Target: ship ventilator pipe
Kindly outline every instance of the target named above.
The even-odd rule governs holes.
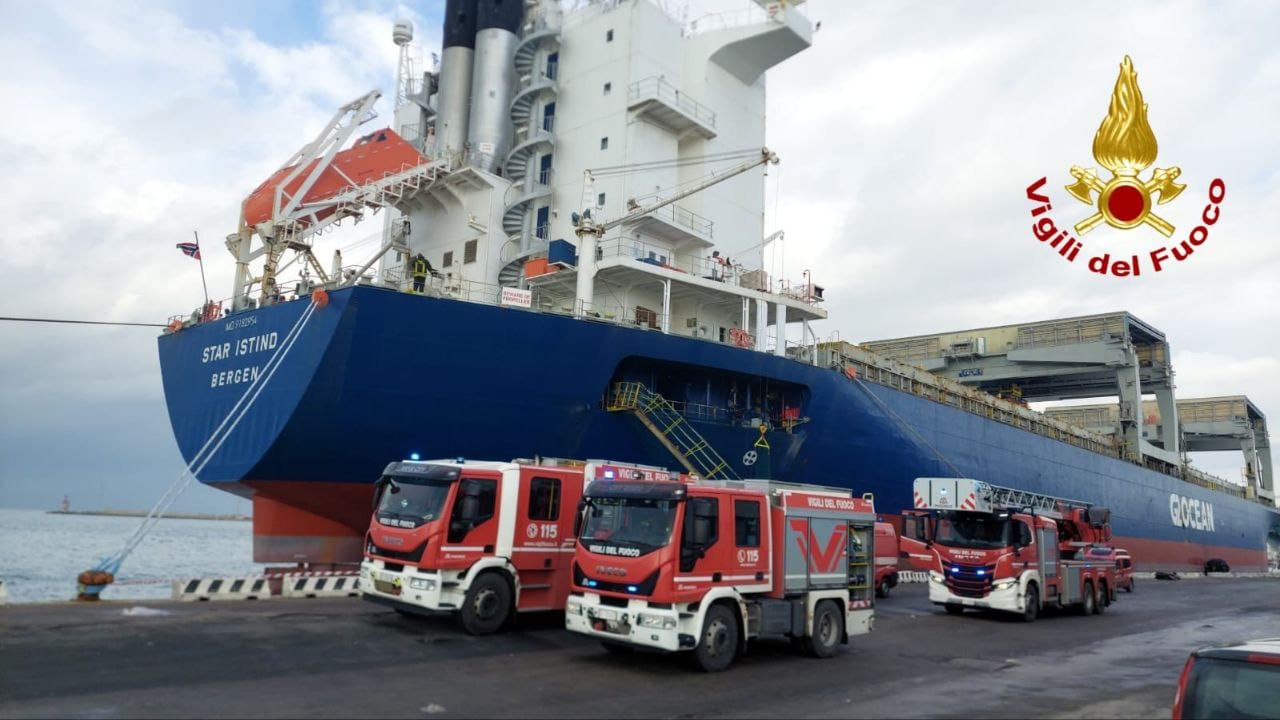
[[[264,366],[264,371],[249,386],[178,477],[151,509],[140,525],[120,549],[77,577],[79,587],[77,599],[90,601],[97,600],[105,587],[114,581],[114,576],[125,559],[138,545],[190,483],[204,468],[252,406],[290,351],[317,308],[327,305],[327,294],[315,296],[287,334],[283,341]]]

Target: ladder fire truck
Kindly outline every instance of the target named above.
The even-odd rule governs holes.
[[[1115,564],[1090,559],[1085,548],[1106,546],[1111,540],[1108,509],[1087,503],[1001,487],[971,479],[943,478],[916,478],[914,486],[915,512],[907,512],[902,545],[912,558],[928,558],[930,600],[952,614],[961,614],[965,608],[987,608],[1019,614],[1026,622],[1033,622],[1043,608],[1073,608],[1084,614],[1100,614],[1115,597]]]
[[[671,651],[691,651],[699,667],[709,672],[726,669],[745,648],[749,638],[790,638],[818,657],[829,657],[851,636],[871,631],[874,572],[873,504],[840,489],[758,480],[647,481],[624,476],[617,481],[594,481],[587,487],[566,615],[566,628],[599,639],[611,653],[642,647]]]
[[[570,582],[569,568],[575,544],[573,522],[586,480],[613,477],[623,472],[679,480],[679,476],[658,468],[609,462],[544,459],[484,462],[457,460],[408,461],[390,462],[379,481],[360,574],[361,597],[391,607],[404,614],[456,613],[464,630],[474,635],[493,633],[508,624],[515,612],[563,609]]]

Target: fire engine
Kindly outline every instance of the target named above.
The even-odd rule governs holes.
[[[616,480],[594,480],[585,491],[570,594],[566,608],[566,628],[598,639],[613,653],[643,647],[669,651],[691,651],[697,665],[707,672],[722,670],[746,649],[748,638],[790,638],[817,657],[830,657],[850,636],[870,632],[873,620],[874,554],[874,510],[871,500],[852,497],[849,490],[758,480],[647,481],[623,476]]]
[[[1085,503],[996,486],[973,479],[941,478],[916,478],[914,486],[915,512],[907,513],[902,544],[912,558],[929,557],[929,598],[952,614],[960,614],[967,608],[987,608],[1019,614],[1026,622],[1033,622],[1043,608],[1072,608],[1084,614],[1100,614],[1116,596],[1115,563],[1091,560],[1085,549],[1105,546],[1111,539],[1108,509]]]
[[[563,609],[569,589],[569,569],[575,542],[573,523],[585,479],[613,476],[619,472],[671,475],[662,469],[600,461],[543,459],[484,462],[458,460],[394,461],[385,468],[377,487],[360,575],[361,597],[391,607],[404,614],[456,613],[465,632],[479,635],[492,633],[506,626],[517,612]]]

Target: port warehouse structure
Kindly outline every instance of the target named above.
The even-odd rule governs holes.
[[[907,363],[948,379],[1001,396],[1012,396],[1021,401],[1047,401],[1115,395],[1115,404],[1047,408],[1045,416],[1101,435],[1119,457],[1181,476],[1188,481],[1273,505],[1276,497],[1266,417],[1246,396],[1175,399],[1171,354],[1164,334],[1126,311],[869,342],[862,345],[878,355]],[[1186,451],[1242,451],[1245,463],[1245,483],[1242,487],[1196,470],[1185,461]],[[1155,400],[1142,400],[1143,394],[1154,394]]]
[[[824,364],[611,322],[463,300],[412,295],[378,287],[357,286],[334,291],[302,333],[285,370],[264,388],[252,411],[201,474],[206,484],[255,498],[255,560],[294,560],[298,554],[319,562],[358,559],[373,483],[386,459],[418,452],[425,457],[618,457],[633,462],[671,467],[674,460],[665,446],[634,419],[604,408],[612,384],[628,380],[651,382],[661,374],[702,378],[708,383],[761,378],[799,390],[797,402],[807,423],[767,432],[774,478],[794,482],[838,484],[874,494],[882,511],[911,508],[911,481],[918,476],[966,476],[1055,496],[1085,498],[1112,508],[1117,542],[1131,549],[1142,570],[1201,569],[1206,559],[1221,557],[1238,570],[1265,570],[1268,538],[1280,531],[1280,516],[1271,508],[1117,458],[1108,440],[852,345],[816,347],[838,356]],[[199,325],[159,338],[166,397],[179,447],[190,458],[240,395],[210,385],[210,367],[200,362],[203,347],[249,333],[287,332],[304,310],[305,301],[259,308],[253,328],[238,327],[233,319]],[[690,418],[690,423],[746,478],[754,469],[743,461],[759,435],[756,428]],[[1172,499],[1212,507],[1212,527],[1176,522],[1169,507]],[[512,368],[513,355],[489,351],[497,337],[509,348],[537,348],[539,361],[533,369]],[[394,347],[394,352],[358,352],[369,347]]]

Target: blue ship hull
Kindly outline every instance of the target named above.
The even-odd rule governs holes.
[[[921,476],[968,476],[1003,485],[1110,506],[1114,531],[1143,569],[1199,569],[1208,557],[1223,557],[1236,569],[1264,570],[1268,543],[1280,534],[1280,514],[1261,505],[891,388],[846,378],[842,373],[758,352],[652,331],[515,309],[357,287],[330,292],[328,305],[315,312],[270,380],[197,477],[212,486],[255,497],[256,560],[294,560],[307,523],[289,509],[315,516],[319,534],[346,535],[355,540],[318,552],[331,561],[356,552],[368,518],[368,488],[388,461],[409,456],[489,459],[540,456],[612,459],[678,468],[675,459],[634,416],[605,410],[606,397],[615,381],[638,380],[691,410],[686,416],[743,478],[766,474],[782,480],[844,486],[873,494],[883,514],[911,508],[911,480]],[[159,350],[166,400],[179,449],[190,462],[243,394],[308,306],[302,300],[247,312],[160,337]],[[760,434],[748,421],[756,407],[773,425],[785,408],[797,408],[806,422],[766,433],[767,451],[757,445]],[[294,538],[274,549],[268,538],[274,534]],[[277,512],[260,511],[257,502],[275,500]]]

